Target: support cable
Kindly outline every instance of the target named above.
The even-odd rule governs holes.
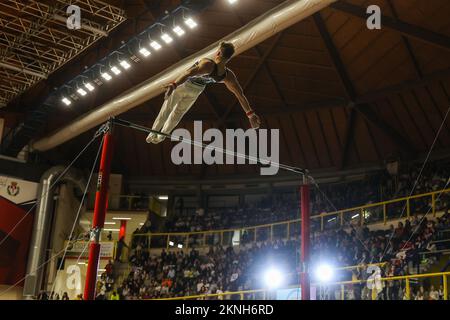
[[[433,142],[431,146],[424,162],[411,190],[408,198],[412,196],[414,193],[421,177],[426,166],[427,165],[432,152],[437,142],[441,132],[445,124],[447,119],[450,112],[450,107],[449,107],[437,133],[436,134]],[[393,239],[394,233],[391,233],[386,246],[380,259],[380,261],[382,261],[387,252],[390,248],[391,244],[391,240]],[[404,204],[401,214],[399,218],[400,219],[402,218],[405,212],[405,210],[407,206],[408,200]],[[372,257],[371,263],[373,262],[373,258]]]
[[[102,125],[99,129],[94,136],[76,156],[60,175],[58,177],[48,190],[51,190],[64,176],[81,156],[90,146],[98,137],[102,135],[105,129],[106,125]],[[35,202],[35,203],[25,214],[13,227],[7,234],[0,242],[0,246],[7,240],[16,229],[26,218],[30,214],[32,210],[36,208],[38,201]],[[47,196],[47,192],[45,192],[41,195],[40,200]]]
[[[90,172],[89,178],[88,178],[84,192],[75,218],[69,235],[69,239],[71,239],[72,238],[82,209],[84,201],[86,197],[91,180],[94,173],[103,144],[103,140],[102,140],[99,147],[98,151]],[[61,269],[62,266],[68,250],[69,246],[69,241],[66,247],[59,266],[57,270]],[[50,292],[53,292],[56,284],[56,281],[54,281]],[[80,254],[80,256],[77,261],[78,263],[81,256]],[[82,253],[83,254],[84,253],[84,249]],[[89,240],[87,243],[89,244]]]

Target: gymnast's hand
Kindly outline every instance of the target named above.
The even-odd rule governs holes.
[[[258,115],[254,113],[249,117],[249,119],[250,123],[253,129],[259,129],[261,124],[261,121]]]
[[[174,82],[168,84],[163,87],[166,91],[165,95],[165,99],[167,99],[171,96],[173,92],[177,87],[176,83]]]

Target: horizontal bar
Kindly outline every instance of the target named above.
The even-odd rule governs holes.
[[[147,101],[156,97],[164,92],[162,85],[173,80],[188,68],[200,58],[211,57],[216,53],[219,43],[223,41],[231,42],[235,45],[236,56],[256,46],[266,40],[326,7],[337,0],[287,0],[272,9],[267,11],[244,26],[207,47],[184,59],[111,100],[74,120],[70,123],[39,139],[31,141],[31,149],[42,152],[53,148],[107,121],[109,117],[118,115],[138,106]]]
[[[206,149],[212,150],[236,157],[245,159],[250,161],[254,161],[261,165],[272,166],[280,168],[289,171],[300,174],[307,174],[307,170],[271,161],[257,157],[250,156],[229,150],[222,148],[212,146],[196,141],[178,136],[176,136],[158,131],[121,119],[113,118],[112,120],[114,124],[138,130],[147,133],[152,133],[164,136],[164,137],[169,138],[173,141],[177,141],[186,143]]]

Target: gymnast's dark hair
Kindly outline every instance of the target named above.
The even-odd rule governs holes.
[[[235,48],[233,44],[228,42],[221,42],[220,45],[220,49],[224,58],[227,59],[231,59],[235,53]]]

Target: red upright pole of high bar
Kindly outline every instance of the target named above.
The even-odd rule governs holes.
[[[84,293],[84,300],[94,300],[95,296],[97,273],[99,263],[100,251],[100,238],[101,230],[104,226],[105,219],[108,201],[108,191],[111,167],[113,152],[111,125],[111,123],[108,131],[104,133],[103,139],[103,143],[99,173],[97,183],[97,187],[92,228],[94,233],[91,239],[91,243],[89,249],[89,254]]]
[[[310,192],[309,185],[306,178],[300,188],[301,210],[301,257],[302,269],[300,274],[301,278],[301,294],[302,300],[310,300],[310,282],[309,271],[310,249]]]

